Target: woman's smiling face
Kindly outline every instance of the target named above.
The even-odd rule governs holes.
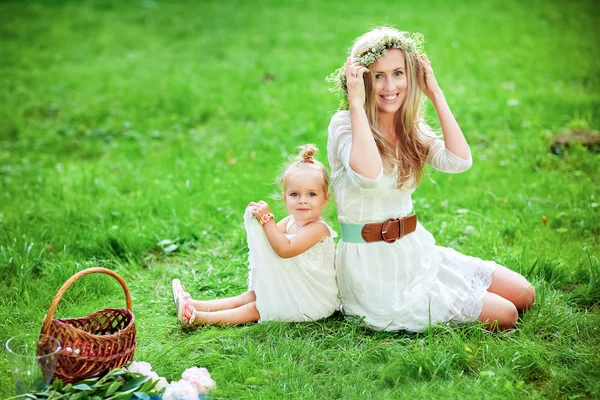
[[[369,66],[373,80],[373,88],[375,95],[378,109],[380,113],[395,113],[400,109],[406,98],[408,82],[406,76],[406,65],[404,53],[398,49],[388,49],[386,55],[381,58]]]

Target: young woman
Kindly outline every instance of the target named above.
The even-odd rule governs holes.
[[[343,109],[334,115],[329,126],[328,155],[332,173],[332,188],[337,205],[342,234],[336,253],[336,269],[343,313],[362,317],[372,329],[421,331],[429,324],[478,320],[485,323],[488,328],[504,330],[516,326],[518,311],[528,309],[535,300],[535,290],[523,276],[495,263],[463,255],[451,249],[437,246],[431,234],[423,228],[412,213],[411,195],[422,177],[424,163],[449,174],[466,171],[472,164],[471,152],[436,80],[430,63],[422,51],[422,36],[409,34],[392,28],[376,28],[356,39],[345,66],[334,73],[331,78],[344,93]],[[439,139],[423,119],[420,106],[422,93],[432,102],[440,122],[444,140]]]

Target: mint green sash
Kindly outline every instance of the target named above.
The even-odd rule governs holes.
[[[351,243],[366,243],[362,237],[361,231],[365,224],[346,224],[340,223],[342,238],[341,238],[344,242]]]

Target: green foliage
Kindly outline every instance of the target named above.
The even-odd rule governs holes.
[[[600,194],[599,155],[573,145],[557,156],[549,152],[553,135],[566,129],[600,130],[600,56],[597,2],[591,1],[376,1],[372,2],[266,1],[49,1],[0,2],[0,264],[0,342],[19,333],[38,331],[52,298],[60,286],[77,271],[96,265],[114,269],[126,279],[132,294],[138,337],[135,359],[150,362],[159,375],[175,380],[189,366],[207,367],[218,384],[214,398],[391,398],[429,399],[468,398],[600,398]],[[179,277],[193,296],[204,299],[240,294],[247,285],[247,249],[241,214],[248,202],[264,199],[272,205],[278,218],[284,215],[283,205],[268,196],[281,190],[272,183],[286,157],[301,143],[315,143],[326,161],[327,122],[339,103],[323,78],[345,61],[351,41],[374,25],[386,24],[426,36],[425,48],[439,82],[474,154],[474,166],[466,173],[454,176],[432,171],[414,195],[415,212],[440,245],[500,263],[526,276],[536,288],[537,301],[512,334],[488,334],[475,324],[455,328],[435,327],[421,335],[373,332],[339,315],[309,324],[264,323],[232,328],[209,327],[183,332],[175,319],[170,290],[170,279]],[[109,276],[86,276],[66,291],[57,310],[57,317],[74,317],[125,304],[122,288]],[[11,396],[15,390],[4,358],[0,357],[0,397]],[[339,232],[333,201],[325,216]],[[437,127],[432,105],[428,106],[428,120]]]
[[[14,397],[13,399],[23,398],[32,399],[62,399],[67,400],[90,399],[102,399],[117,400],[140,399],[147,400],[151,398],[160,396],[161,392],[155,389],[158,382],[140,373],[131,372],[124,368],[118,368],[112,370],[107,374],[101,378],[97,377],[83,380],[75,384],[71,384],[63,385],[62,381],[57,379],[44,392],[26,394]]]

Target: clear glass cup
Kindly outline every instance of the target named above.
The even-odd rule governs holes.
[[[24,334],[10,338],[6,343],[6,356],[9,368],[17,387],[17,392],[21,394],[42,391],[50,382],[55,371],[56,363],[58,359],[61,346],[58,340],[50,336],[39,334]]]

